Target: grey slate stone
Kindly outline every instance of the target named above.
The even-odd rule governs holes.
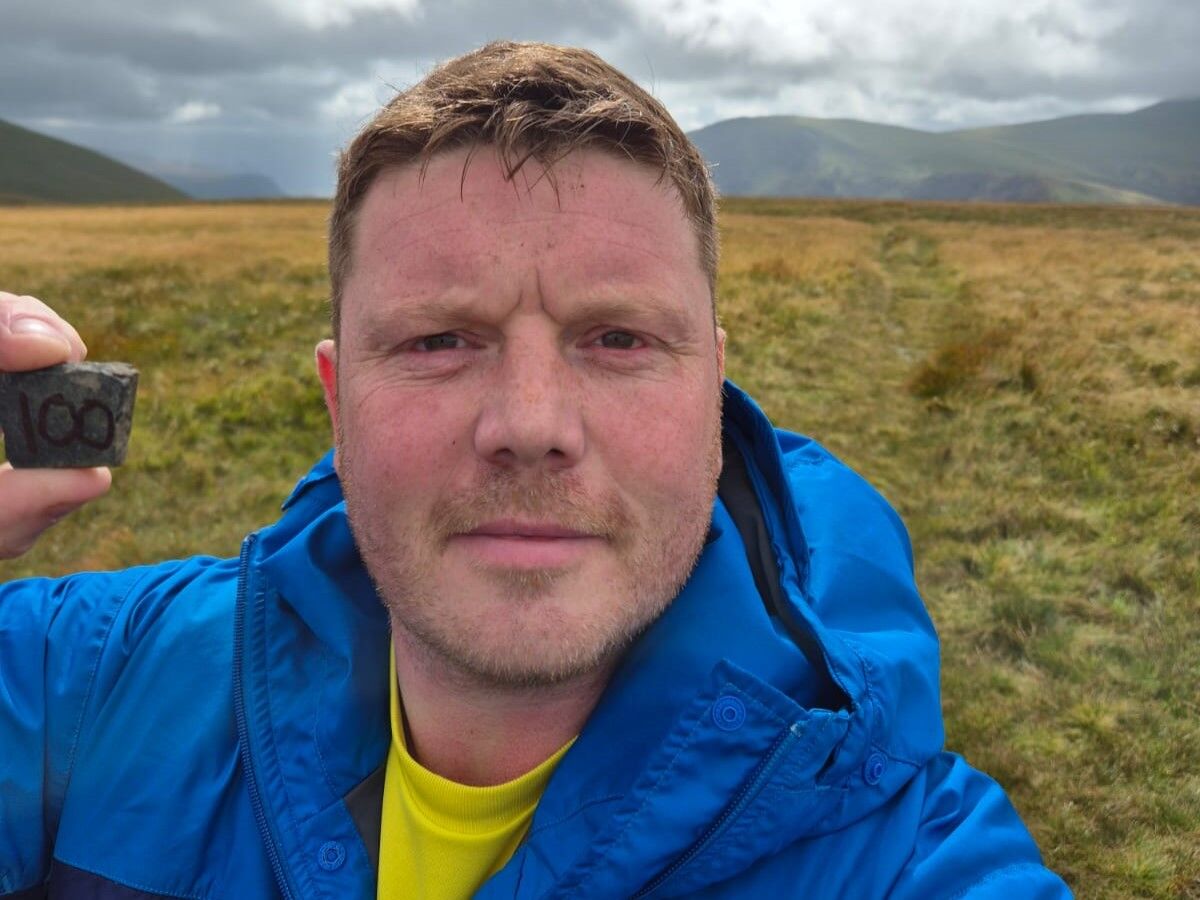
[[[14,468],[60,468],[120,465],[124,460],[131,428],[138,373],[134,367],[121,363],[70,363],[27,372],[0,374],[0,427],[3,431],[7,458]]]

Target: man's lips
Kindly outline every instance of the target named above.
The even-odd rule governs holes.
[[[513,569],[563,568],[577,562],[604,542],[601,537],[555,523],[507,519],[491,521],[480,525],[470,531],[453,536],[449,544],[466,552],[478,561],[487,565]]]
[[[552,523],[504,519],[485,523],[468,532],[466,536],[480,536],[506,538],[555,539],[579,539],[595,537],[594,535]]]

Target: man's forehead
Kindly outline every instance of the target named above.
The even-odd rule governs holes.
[[[573,151],[548,166],[533,158],[511,175],[493,146],[477,146],[438,153],[423,166],[415,162],[381,171],[364,199],[360,217],[379,220],[380,225],[420,227],[431,219],[459,220],[463,222],[519,220],[550,214],[600,214],[630,226],[662,229],[686,222],[683,204],[675,187],[654,168],[601,150]]]
[[[550,172],[532,161],[509,180],[491,147],[437,155],[423,172],[416,164],[381,173],[365,199],[358,224],[354,269],[406,270],[415,277],[437,278],[498,265],[506,254],[534,259],[551,251],[570,261],[579,277],[603,279],[614,268],[632,271],[662,265],[700,269],[695,237],[675,190],[649,167],[600,152],[577,152],[557,162]]]

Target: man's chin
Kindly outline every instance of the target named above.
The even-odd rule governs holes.
[[[474,640],[464,642],[461,635],[440,635],[404,628],[404,632],[418,644],[423,653],[437,661],[441,669],[478,686],[503,690],[520,690],[551,687],[602,676],[608,672],[625,647],[614,642],[605,642],[600,645],[564,641],[562,634],[553,636],[521,634],[511,627],[493,630],[488,634],[478,634]]]
[[[553,599],[556,594],[560,594],[575,572],[566,567],[534,567],[522,568],[503,566],[477,566],[474,570],[480,581],[480,593],[491,595],[495,604],[522,604],[540,600]]]
[[[416,650],[452,676],[463,677],[475,685],[503,689],[531,689],[605,677],[625,650],[663,610],[640,610],[641,615],[612,616],[616,604],[603,603],[594,593],[586,599],[558,589],[566,573],[540,570],[509,571],[503,573],[502,584],[493,579],[486,599],[477,594],[474,602],[459,608],[459,615],[443,615],[434,620],[421,609],[390,607],[394,631],[406,637]]]

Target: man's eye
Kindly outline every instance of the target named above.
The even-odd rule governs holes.
[[[420,352],[427,352],[457,349],[461,346],[462,339],[456,335],[449,333],[442,333],[419,338],[415,345],[415,349]]]
[[[600,343],[605,349],[626,350],[634,349],[638,343],[638,338],[628,332],[620,331],[610,331],[603,334],[600,338]]]

